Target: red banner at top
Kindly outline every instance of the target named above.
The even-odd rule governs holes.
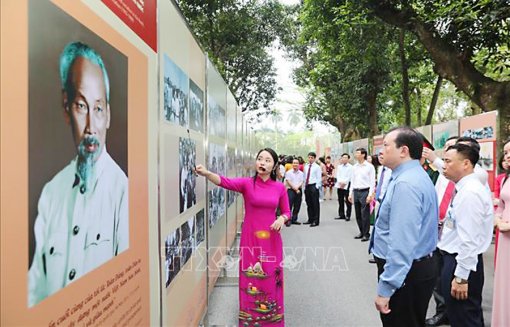
[[[157,53],[157,31],[156,14],[157,0],[102,0],[104,4],[108,7]]]

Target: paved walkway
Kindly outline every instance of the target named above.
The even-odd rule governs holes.
[[[359,232],[354,218],[350,222],[332,219],[337,216],[337,200],[327,200],[321,203],[321,225],[312,229],[306,225],[294,225],[282,231],[284,243],[287,267],[285,271],[285,316],[287,326],[381,326],[379,316],[373,304],[376,290],[376,265],[368,263],[369,256],[367,252],[368,242],[363,243],[352,238]],[[226,277],[221,278],[210,297],[207,325],[212,326],[237,325],[238,301],[237,266],[231,265],[226,273]],[[492,245],[484,258],[485,267],[484,312],[486,326],[490,326],[493,279],[493,256],[494,248]],[[306,206],[303,202],[299,221],[306,221]],[[429,316],[434,312],[433,300],[430,301]]]

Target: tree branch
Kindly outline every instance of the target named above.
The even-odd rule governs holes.
[[[495,110],[499,108],[504,97],[493,95],[497,94],[510,94],[510,82],[498,82],[490,78],[485,76],[475,68],[474,64],[470,61],[471,57],[465,53],[458,52],[452,45],[445,42],[439,35],[433,25],[425,22],[409,7],[399,10],[395,8],[386,0],[366,1],[367,6],[372,10],[373,14],[388,24],[403,28],[415,34],[427,50],[435,64],[434,70],[442,77],[452,82],[460,90],[464,93],[476,104],[481,107],[484,111]]]

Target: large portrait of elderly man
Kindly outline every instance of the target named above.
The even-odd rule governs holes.
[[[111,260],[129,248],[129,226],[127,160],[127,57],[95,34],[46,2],[32,2],[29,24],[29,229],[28,306],[33,306]],[[51,21],[58,21],[61,26],[46,33],[42,26]]]

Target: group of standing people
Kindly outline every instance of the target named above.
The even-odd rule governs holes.
[[[435,156],[432,145],[419,133],[407,126],[392,129],[384,138],[382,149],[376,158],[379,164],[376,184],[376,169],[367,160],[367,151],[361,148],[355,151],[356,165],[350,166],[348,154],[343,154],[335,175],[339,206],[339,219],[349,220],[353,203],[360,232],[355,238],[367,241],[377,267],[378,280],[375,307],[379,311],[383,326],[435,326],[448,322],[453,326],[483,326],[482,291],[484,283],[483,254],[491,243],[494,225],[499,235],[499,248],[496,258],[496,270],[492,319],[492,326],[506,326],[510,324],[508,279],[510,231],[510,183],[506,183],[508,172],[501,179],[501,192],[495,218],[492,198],[487,183],[487,173],[478,169],[479,143],[470,137],[452,138],[446,142],[442,159]],[[243,193],[245,204],[245,218],[242,228],[240,248],[240,280],[239,285],[240,307],[239,319],[242,326],[254,326],[261,320],[277,325],[284,325],[282,250],[281,228],[285,225],[296,224],[303,193],[306,199],[310,227],[319,226],[320,217],[319,188],[323,183],[324,174],[312,151],[308,156],[308,161],[301,171],[299,160],[293,158],[291,168],[284,173],[283,183],[278,181],[279,169],[278,158],[272,149],[265,148],[258,153],[256,161],[256,175],[252,178],[229,178],[212,173],[199,164],[195,171],[223,188]],[[426,320],[426,312],[433,293],[437,304],[437,315]],[[376,201],[374,229],[370,234],[370,203]],[[510,165],[510,141],[505,146],[505,161]]]
[[[288,194],[290,208],[292,212],[291,219],[285,224],[288,226],[302,224],[298,221],[298,217],[304,193],[307,206],[308,221],[302,223],[311,227],[320,226],[320,207],[321,197],[325,199],[328,193],[331,200],[332,189],[334,185],[334,176],[333,178],[334,167],[331,163],[331,157],[327,156],[325,159],[322,157],[318,159],[315,152],[308,152],[307,163],[299,157],[288,156],[281,158],[287,162],[279,164],[279,177],[286,187]]]
[[[480,147],[477,141],[468,137],[452,137],[446,142],[442,159],[436,156],[422,135],[409,128],[397,128],[386,135],[380,157],[382,164],[393,171],[385,194],[381,200],[369,249],[373,253],[378,269],[378,295],[375,301],[376,308],[380,311],[383,326],[437,326],[448,322],[452,326],[483,326],[482,293],[484,282],[484,267],[483,254],[491,244],[494,223],[501,224],[502,231],[507,231],[509,216],[504,214],[504,207],[497,209],[495,220],[492,198],[487,183],[487,173],[477,165]],[[507,258],[502,269],[496,268],[492,321],[492,326],[507,326],[510,322],[508,310],[508,276],[502,280],[497,277],[506,274],[508,263]],[[425,315],[433,292],[436,304],[436,314],[427,320]],[[508,249],[503,255],[498,254],[496,260],[504,261],[508,254]],[[501,202],[504,206],[503,183]]]

